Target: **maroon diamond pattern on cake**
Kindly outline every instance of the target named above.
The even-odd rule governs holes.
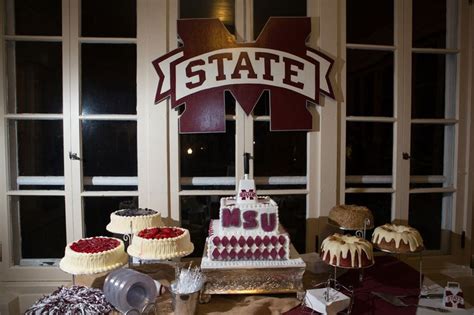
[[[267,236],[266,235],[263,239],[263,243],[266,247],[267,246],[270,244],[270,238]]]
[[[225,236],[224,236],[221,241],[221,242],[223,246],[227,246],[228,243],[229,245],[229,239]]]
[[[217,236],[213,238],[213,244],[217,246],[221,243],[221,241],[219,237]]]
[[[254,241],[254,238],[250,236],[250,237],[247,238],[247,244],[250,248],[255,242]]]
[[[278,255],[277,250],[274,248],[273,248],[270,253],[270,256],[273,258],[271,259],[276,259]]]
[[[283,258],[284,257],[286,253],[284,249],[282,248],[281,248],[278,253],[281,258]]]
[[[220,253],[218,249],[216,247],[212,253],[213,258],[218,259],[220,255]]]
[[[230,242],[231,246],[235,247],[237,243],[237,240],[235,236],[233,236],[230,238]]]
[[[245,257],[245,253],[243,249],[241,250],[237,253],[237,257],[240,259],[243,259]]]
[[[271,244],[275,246],[278,242],[278,237],[274,236],[272,236],[271,239]]]
[[[280,235],[279,238],[279,242],[281,245],[285,244],[286,240],[286,238],[282,235]]]
[[[238,241],[239,244],[242,248],[246,243],[246,241],[244,237],[242,236],[241,236]]]
[[[255,239],[255,244],[256,246],[260,246],[262,243],[262,238],[259,236],[258,235]]]

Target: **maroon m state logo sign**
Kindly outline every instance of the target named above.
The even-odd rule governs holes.
[[[185,109],[180,118],[179,125],[181,133],[213,132],[225,132],[225,105],[224,92],[229,90],[248,116],[265,90],[270,92],[270,108],[271,130],[310,130],[312,126],[312,117],[306,107],[307,102],[319,103],[319,93],[335,98],[329,79],[329,74],[333,64],[333,59],[305,45],[311,30],[310,18],[270,18],[257,40],[252,43],[238,43],[218,19],[191,19],[178,21],[178,33],[184,45],[153,61],[153,65],[158,73],[159,81],[155,102],[159,102],[170,97],[172,109],[185,104]]]

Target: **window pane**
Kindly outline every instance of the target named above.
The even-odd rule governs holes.
[[[445,130],[445,125],[425,125],[413,124],[411,132],[411,150],[410,169],[411,175],[443,175],[445,150],[444,146]]]
[[[180,143],[180,173],[182,177],[195,177],[202,176],[206,177],[213,176],[235,176],[235,121],[226,121],[226,133],[184,134],[179,135]],[[233,189],[233,186],[228,186],[228,189]]]
[[[393,52],[379,51],[358,50],[348,49],[347,52],[347,116],[381,116],[392,117],[394,104],[394,59]]]
[[[446,68],[446,60],[447,56],[442,54],[421,54],[413,53],[412,76],[412,118],[445,118],[445,106]]]
[[[367,44],[388,45],[393,45],[394,23],[394,7],[393,0],[349,0],[346,2],[347,26],[347,43]]]
[[[98,1],[90,0],[81,0],[81,15],[82,37],[136,37],[136,0],[102,0]]]
[[[260,122],[254,122],[254,176],[306,176],[306,140],[307,132],[295,131],[284,132],[278,131],[270,132],[270,122]]]
[[[254,108],[253,113],[254,116],[269,116],[270,114],[270,108],[269,93],[268,91],[264,91],[264,92],[258,101]]]
[[[192,241],[194,245],[194,252],[189,256],[199,257],[203,255],[205,242],[208,235],[209,224],[211,219],[219,219],[219,214],[220,200],[221,196],[183,196],[180,198],[181,220],[181,226],[189,230]]]
[[[271,198],[278,204],[279,210],[278,209],[280,223],[286,230],[289,233],[291,241],[294,246],[299,253],[306,253],[306,195],[272,195]]]
[[[438,194],[433,193],[429,194],[411,194],[409,202],[409,224],[415,228],[418,229],[424,241],[425,249],[432,250],[441,249],[441,233],[442,211],[442,206],[443,198],[449,198],[449,196],[443,196],[443,194],[437,193]]]
[[[62,20],[61,15],[62,13],[61,0],[14,0],[15,22],[15,35],[39,35],[60,36],[62,32]]]
[[[346,175],[392,175],[392,170],[393,129],[393,123],[350,122],[347,122],[346,131]]]
[[[136,114],[136,46],[131,44],[82,44],[82,63],[82,114]]]
[[[180,0],[180,6],[179,4],[180,14],[180,18],[218,18],[226,27],[230,33],[235,34],[235,23],[234,19],[235,5],[235,0]]]
[[[283,0],[259,0],[257,1],[253,1],[254,7],[254,39],[256,39],[260,33],[269,18],[273,16],[280,16],[278,17],[287,16],[306,16],[307,0],[295,0],[291,1]]]
[[[345,204],[354,204],[364,206],[370,209],[374,217],[374,227],[376,227],[391,222],[391,208],[392,194],[388,193],[379,193],[375,194],[371,193],[346,193],[345,198]],[[373,229],[367,231],[366,238],[370,240],[372,235]]]
[[[17,204],[19,208],[18,212],[13,211],[13,222],[19,219],[21,234],[21,240],[17,240],[21,243],[21,254],[22,258],[60,258],[64,256],[64,249],[66,245],[65,206],[64,197],[50,196],[21,196],[21,197],[11,197],[11,203],[14,208]],[[17,212],[20,218],[15,218]]]
[[[63,125],[62,121],[39,121],[25,120],[23,121],[14,121],[10,122],[10,129],[11,135],[16,135],[17,141],[18,167],[12,166],[16,168],[19,176],[62,176],[64,172],[63,147]],[[15,137],[10,136],[11,146],[13,149],[15,145]],[[17,183],[12,183],[13,189]]]
[[[9,112],[16,113],[62,113],[62,58],[61,43],[31,42],[17,42],[9,44],[9,54],[8,58],[15,61],[16,89],[16,93],[12,90],[9,96]],[[11,56],[15,50],[15,57]]]
[[[457,1],[443,0],[418,0],[412,1],[413,5],[413,46],[416,47],[441,48],[446,48],[446,24],[447,20],[446,15],[447,3]]]
[[[110,221],[110,214],[115,211],[121,209],[123,205],[134,203],[138,205],[134,199],[134,197],[84,197],[84,213],[85,233],[85,237],[102,236],[115,236],[106,230],[106,226]],[[122,236],[114,235],[120,238]]]
[[[137,176],[137,133],[136,122],[114,121],[82,121],[82,128],[83,150],[83,173],[85,177],[92,176]]]

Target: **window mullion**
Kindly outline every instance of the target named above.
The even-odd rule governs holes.
[[[70,90],[68,92],[70,98],[69,111],[69,127],[64,131],[65,144],[68,138],[70,139],[69,147],[65,147],[64,153],[65,155],[65,167],[70,164],[70,180],[66,180],[66,186],[69,186],[72,196],[70,203],[72,206],[73,224],[68,226],[68,228],[73,228],[72,237],[71,241],[84,237],[83,212],[83,201],[81,194],[83,185],[82,166],[82,162],[78,160],[69,160],[68,154],[71,152],[76,153],[80,158],[82,155],[81,122],[79,118],[80,112],[80,84],[81,80],[80,67],[80,52],[81,48],[79,39],[80,35],[80,0],[72,0],[69,2],[70,8],[69,21],[68,25],[69,29],[69,65],[68,69],[69,73]],[[69,130],[69,137],[65,134]],[[65,172],[66,177],[69,172]],[[64,116],[66,118],[66,112]]]
[[[412,24],[412,5],[411,0],[395,1],[395,45],[397,48],[395,52],[395,105],[394,141],[393,156],[394,163],[393,167],[395,195],[392,199],[392,220],[396,219],[408,221],[409,186],[410,182],[410,162],[402,157],[403,152],[410,153],[410,135],[411,131],[410,127],[411,115],[411,48],[412,36],[411,32]]]
[[[63,110],[62,114],[63,124],[63,142],[64,178],[63,183],[64,187],[66,228],[66,239],[67,243],[72,242],[76,236],[74,233],[74,202],[73,177],[72,165],[74,161],[69,159],[68,154],[72,147],[71,128],[71,86],[70,82],[71,76],[71,69],[70,65],[71,61],[70,46],[71,48],[70,33],[70,15],[69,0],[63,0],[62,3],[62,63],[63,67],[62,80],[63,84],[62,88],[63,94]]]

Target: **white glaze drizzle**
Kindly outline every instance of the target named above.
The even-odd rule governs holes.
[[[423,246],[423,241],[421,236],[417,230],[409,226],[401,225],[390,224],[386,224],[376,228],[373,233],[372,242],[376,244],[380,244],[384,238],[387,243],[388,243],[394,240],[396,248],[399,248],[401,241],[409,245],[411,251],[415,251],[418,247]]]
[[[334,258],[336,258],[336,265],[340,267],[340,262],[341,258],[346,259],[349,253],[351,254],[351,267],[362,267],[362,253],[366,254],[367,258],[373,262],[373,251],[372,244],[365,240],[361,238],[347,235],[342,235],[337,233],[333,235],[326,238],[322,243],[321,248],[323,252],[323,260],[326,260],[329,251],[331,256],[328,262],[332,263]],[[355,260],[357,254],[358,260],[358,266],[356,266]]]

